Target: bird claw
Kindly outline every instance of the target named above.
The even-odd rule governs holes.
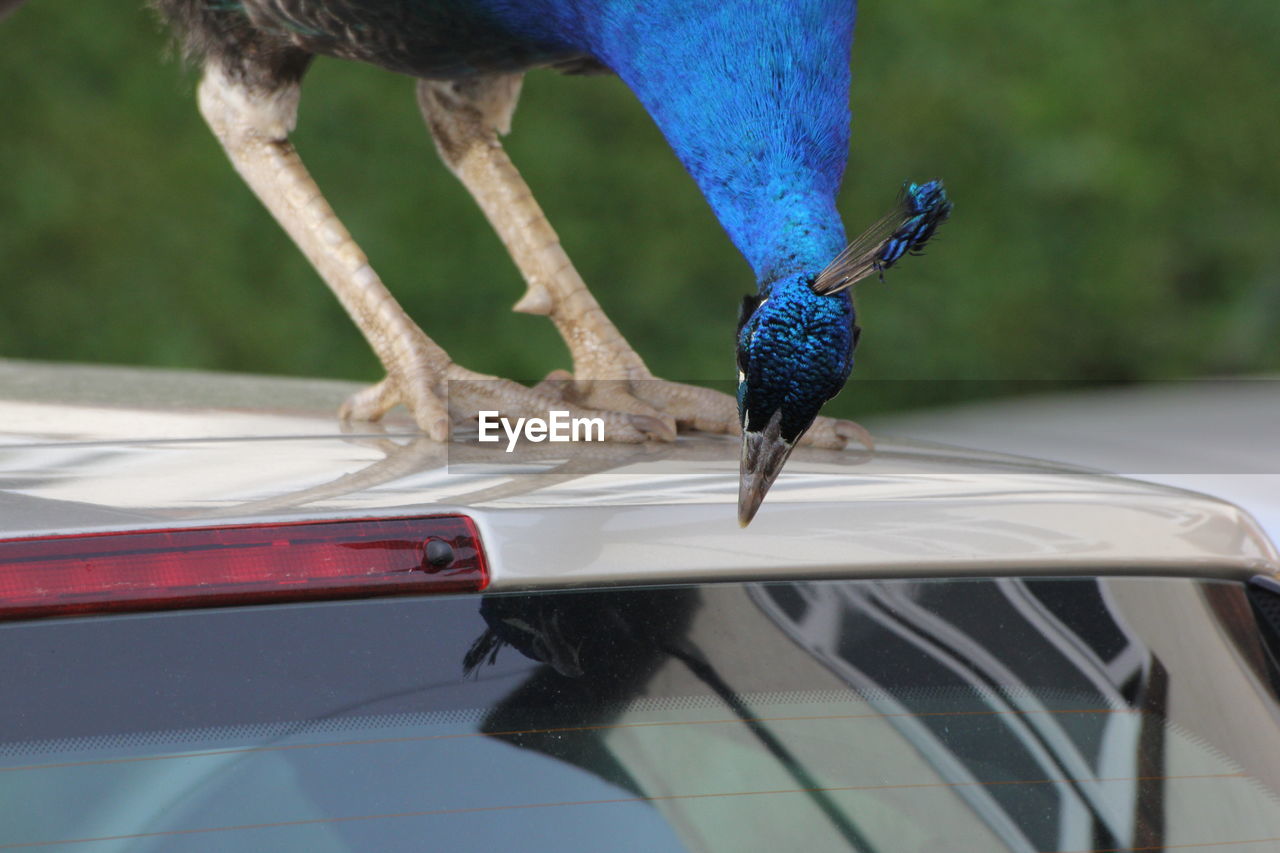
[[[855,440],[869,451],[875,451],[874,439],[866,428],[854,421],[824,417],[819,417],[801,439],[799,445],[825,449],[843,449]]]
[[[697,431],[734,435],[741,435],[737,403],[733,396],[708,388],[653,378],[632,380],[590,380],[578,383],[568,371],[558,370],[548,375],[536,388],[562,395],[593,408],[654,413],[672,421],[681,432]],[[869,432],[857,422],[820,416],[800,440],[802,446],[826,449],[843,449],[853,440],[874,451],[874,442]]]
[[[736,435],[742,434],[736,399],[728,394],[702,387],[654,379],[639,384],[640,394],[651,403],[676,418],[681,429]],[[820,416],[799,442],[802,446],[826,449],[843,449],[852,441],[857,441],[869,450],[874,450],[874,442],[869,432],[857,422]]]
[[[565,410],[571,418],[603,418],[604,434],[609,440],[625,443],[640,443],[651,440],[670,441],[675,440],[675,425],[670,418],[648,407],[622,405],[616,408],[597,404],[610,402],[596,398],[585,404],[565,392],[572,384],[572,377],[552,375],[532,389],[512,381],[484,375],[450,364],[444,372],[447,380],[447,393],[441,393],[445,383],[405,380],[392,373],[379,382],[354,394],[338,410],[342,421],[377,421],[397,405],[403,404],[426,435],[436,441],[449,441],[453,427],[475,424],[481,411],[493,410],[505,417],[546,417],[551,410]]]
[[[635,393],[649,404],[673,418],[679,428],[685,431],[701,431],[722,434],[736,435],[741,433],[736,399],[728,394],[708,388],[659,379],[646,379],[633,383]]]
[[[431,439],[437,441],[447,441],[451,432],[451,422],[446,404],[440,396],[428,387],[418,387],[413,394],[406,394],[404,390],[410,384],[399,381],[391,374],[382,380],[352,395],[339,408],[339,419],[344,424],[354,421],[377,422],[389,411],[397,405],[404,404],[421,430]]]
[[[391,408],[398,403],[398,393],[393,382],[388,377],[375,384],[367,387],[353,394],[344,401],[339,409],[339,420],[345,424],[352,421],[360,421],[377,422]]]
[[[392,375],[352,395],[338,411],[342,421],[378,421],[393,407],[403,403],[425,434],[435,441],[447,441],[454,426],[474,423],[480,410],[496,410],[508,417],[540,417],[553,408],[569,411],[571,417],[602,417],[608,440],[629,443],[649,441],[674,441],[678,430],[740,435],[736,400],[727,394],[707,388],[657,379],[627,380],[576,380],[567,370],[554,371],[532,388],[449,365],[446,378],[454,380],[447,400],[429,382],[404,382]],[[840,450],[853,440],[874,451],[874,442],[868,430],[853,421],[819,417],[799,442],[802,446]]]
[[[634,426],[647,434],[652,439],[662,441],[675,441],[677,434],[677,421],[664,411],[647,403],[636,395],[629,380],[576,380],[568,370],[554,370],[534,387],[533,391],[551,396],[569,406],[577,406],[594,413],[610,413],[624,417]]]

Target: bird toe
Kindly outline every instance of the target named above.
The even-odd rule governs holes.
[[[869,451],[874,451],[874,441],[870,433],[861,425],[853,421],[823,417],[819,417],[801,439],[801,445],[824,449],[843,449],[853,440],[861,444]]]
[[[388,377],[379,382],[353,394],[339,408],[339,417],[342,422],[357,421],[377,421],[400,400],[393,381]]]

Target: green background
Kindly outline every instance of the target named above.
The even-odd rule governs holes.
[[[903,179],[945,178],[958,208],[927,255],[857,288],[863,339],[851,385],[829,410],[847,416],[904,404],[1043,387],[1042,381],[1134,380],[1272,371],[1280,368],[1280,7],[1274,0],[1067,0],[1032,3],[937,0],[863,2],[854,51],[853,148],[840,206],[853,232],[890,206]],[[0,356],[218,369],[376,380],[379,366],[332,296],[236,177],[194,109],[194,73],[176,60],[154,16],[131,0],[33,0],[0,24]],[[689,380],[731,379],[737,303],[754,281],[650,120],[619,80],[530,73],[507,146],[598,299],[658,375]],[[416,110],[411,80],[326,58],[306,78],[295,142],[329,198],[408,311],[464,366],[528,380],[569,365],[549,322],[507,310],[523,291],[517,273],[476,207],[439,161]]]

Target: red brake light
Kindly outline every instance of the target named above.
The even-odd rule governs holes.
[[[478,534],[472,521],[463,515],[430,517],[308,522],[91,534],[0,541],[0,618],[20,618],[90,612],[179,608],[234,604],[483,590],[489,579]]]

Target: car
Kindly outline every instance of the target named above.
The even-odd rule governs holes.
[[[478,851],[514,847],[534,851],[1095,851],[1191,849],[1272,850],[1280,846],[1280,554],[1249,513],[1219,498],[1033,459],[895,439],[878,430],[875,450],[797,450],[751,528],[736,524],[737,439],[693,433],[672,444],[522,445],[516,454],[460,434],[448,446],[424,440],[407,421],[342,426],[333,415],[346,382],[0,361],[0,847],[104,851]]]
[[[1275,376],[1261,375],[1132,383],[1021,383],[1035,392],[1014,398],[925,407],[868,420],[869,427],[922,441],[942,442],[1050,460],[1213,495],[1245,508],[1273,542],[1280,541],[1280,447],[1275,440],[1273,425],[1280,421],[1280,395]],[[982,393],[984,383],[973,382],[968,390]]]

